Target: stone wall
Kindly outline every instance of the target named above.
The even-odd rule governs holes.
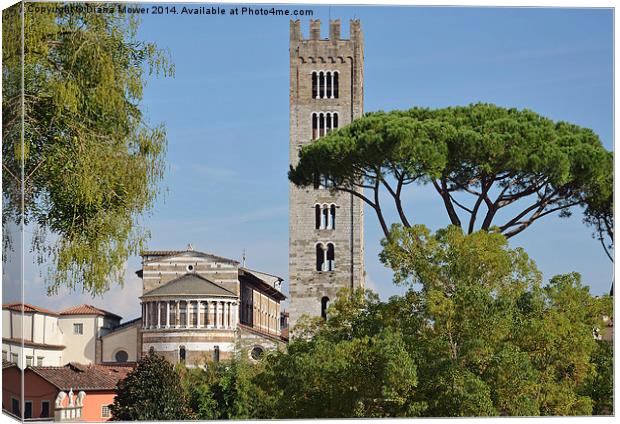
[[[291,184],[289,191],[289,300],[290,326],[293,327],[301,315],[319,316],[321,312],[321,298],[326,297],[333,301],[339,288],[364,286],[363,205],[362,200],[348,193],[311,187],[299,188]],[[330,21],[329,39],[320,39],[320,21],[311,21],[310,39],[303,39],[299,21],[291,21],[290,40],[290,164],[297,165],[299,149],[304,145],[312,142],[312,112],[338,112],[340,128],[363,115],[363,40],[359,21],[350,20],[350,39],[345,40],[340,38],[340,20]],[[339,98],[317,99],[312,97],[312,72],[321,71],[339,71]],[[336,227],[332,230],[315,229],[315,207],[317,203],[336,204]],[[335,244],[335,271],[316,271],[316,246],[318,242]]]

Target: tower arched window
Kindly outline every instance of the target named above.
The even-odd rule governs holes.
[[[329,208],[329,218],[330,216],[329,222],[330,224],[328,228],[333,230],[334,229],[336,228],[336,205],[332,204]]]
[[[330,99],[339,98],[339,71],[333,70],[335,71],[313,71],[311,75],[312,85],[312,99]]]
[[[312,98],[317,98],[318,94],[318,76],[316,71],[313,71],[312,74]]]
[[[316,267],[317,271],[334,271],[335,267],[335,247],[333,243],[327,243],[326,246],[319,242],[316,246]]]
[[[318,204],[316,204],[315,207],[315,228],[317,229],[321,229],[322,215],[322,206]]]
[[[336,70],[333,74],[333,97],[335,98],[339,98],[339,72],[337,71]]]
[[[318,137],[318,117],[316,113],[312,113],[312,140],[316,140]]]
[[[326,253],[325,249],[323,245],[319,243],[319,244],[316,245],[316,270],[319,271],[324,271]]]
[[[186,359],[186,349],[184,346],[180,346],[179,349],[179,360],[181,363],[185,363]]]
[[[335,248],[333,243],[329,243],[327,244],[326,265],[326,270],[329,271],[333,271],[335,268]]]
[[[323,296],[321,300],[321,317],[324,319],[328,318],[327,317],[327,310],[329,302],[329,298],[327,296]]]
[[[326,74],[326,98],[333,98],[333,80],[332,82],[333,76],[333,72],[329,71]]]

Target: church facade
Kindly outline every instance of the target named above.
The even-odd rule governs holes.
[[[140,356],[152,351],[175,363],[184,363],[188,365],[199,365],[211,360],[216,361],[231,359],[235,352],[245,350],[256,360],[265,349],[278,349],[286,342],[281,336],[281,302],[286,298],[281,291],[282,278],[243,267],[237,261],[198,251],[189,248],[183,251],[149,251],[142,254],[142,269],[137,272],[143,283],[143,293],[140,298],[142,310]]]
[[[290,327],[294,326],[302,315],[325,317],[328,304],[342,287],[355,288],[364,286],[364,220],[363,201],[352,194],[330,189],[328,178],[317,174],[314,187],[302,188],[289,184],[289,265]],[[330,20],[329,25],[329,38],[321,38],[321,21],[311,19],[309,38],[303,38],[300,21],[290,21],[290,163],[293,167],[298,163],[300,149],[332,131],[349,124],[363,115],[363,71],[364,49],[363,37],[359,20],[350,20],[349,39],[341,38],[340,20]]]

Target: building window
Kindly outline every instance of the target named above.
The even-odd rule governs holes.
[[[338,112],[314,112],[311,114],[312,128],[312,140],[315,140],[323,136],[333,130],[338,128]]]
[[[101,408],[101,418],[110,418],[111,416],[110,405],[102,405]]]
[[[41,356],[37,357],[37,366],[43,366],[44,357],[39,357]]]
[[[41,409],[40,418],[46,418],[50,416],[50,401],[46,400],[42,400],[41,403]]]
[[[175,326],[177,325],[176,320],[176,303],[174,302],[169,302],[169,322],[170,326]]]
[[[335,268],[335,248],[333,243],[328,243],[327,246],[327,258],[326,263],[327,267],[326,271],[333,271]]]
[[[312,98],[317,99],[331,99],[339,97],[339,71],[313,71],[311,76],[312,80]]]
[[[184,301],[180,302],[180,326],[185,327],[187,326],[187,301]]]
[[[28,419],[32,418],[32,401],[25,401],[24,406],[24,419]]]
[[[155,354],[155,350],[153,346],[152,345],[149,349],[149,354],[151,355]]]
[[[121,363],[127,362],[128,360],[128,354],[127,352],[123,350],[120,350],[115,353],[115,361]]]
[[[263,348],[259,346],[255,346],[251,351],[250,354],[251,358],[255,360],[259,360],[262,356],[264,352],[264,350]]]
[[[200,316],[200,320],[201,326],[206,327],[208,324],[207,317],[207,313],[208,303],[206,302],[200,302],[202,306],[201,305]]]
[[[10,357],[8,353],[8,352],[3,350],[2,352],[2,356],[3,360],[5,360],[10,361]]]
[[[181,363],[185,363],[186,359],[186,349],[184,346],[180,346],[179,351],[179,360]]]
[[[83,333],[83,324],[81,323],[74,323],[73,326],[73,334],[80,335],[84,334]]]
[[[159,305],[160,310],[159,313],[159,325],[160,327],[164,327],[166,324],[166,312],[167,314],[166,307],[166,303],[164,302],[159,303]]]
[[[332,230],[335,229],[335,224],[336,204],[329,205],[325,204],[323,205],[315,204],[315,229],[328,229]]]
[[[220,350],[219,346],[214,346],[213,357],[213,361],[215,362],[219,362],[220,360]]]
[[[33,356],[26,356],[26,366],[31,366],[29,367],[33,366],[33,358],[34,360]]]
[[[333,243],[327,243],[326,246],[321,243],[316,245],[316,267],[317,271],[334,271],[335,267],[335,248]]]
[[[329,298],[325,296],[321,298],[321,317],[324,319],[328,318],[327,317],[327,310],[329,302]]]
[[[18,362],[18,354],[16,353],[12,353],[11,356],[11,362],[16,363]]]
[[[20,417],[21,417],[20,406],[20,402],[18,399],[12,398],[12,412],[15,416]]]
[[[196,327],[198,326],[198,302],[189,302],[189,304],[191,311],[191,326]]]
[[[312,98],[317,98],[318,94],[318,76],[316,71],[315,71],[313,72],[312,73]]]

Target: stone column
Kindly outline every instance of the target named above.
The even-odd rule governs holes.
[[[146,329],[147,327],[148,322],[146,310],[146,303],[143,302],[142,305],[142,313],[143,321],[142,325],[143,329]]]
[[[180,322],[180,301],[178,300],[176,301],[175,302],[175,328],[179,328]]]
[[[161,308],[160,301],[156,301],[157,313],[157,323],[156,327],[158,328],[161,327]]]
[[[170,301],[166,301],[166,328],[170,328]]]
[[[201,316],[202,302],[199,300],[197,300],[197,328],[201,328],[202,326],[201,320]]]

